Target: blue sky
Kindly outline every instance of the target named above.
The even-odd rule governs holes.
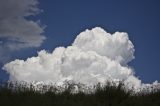
[[[88,28],[90,29],[96,26],[99,26],[103,28],[107,31],[111,33],[118,31],[123,32],[127,32],[131,41],[132,41],[135,47],[135,58],[130,64],[135,70],[137,76],[144,82],[152,82],[156,80],[160,80],[160,69],[159,65],[160,53],[160,41],[159,43],[160,35],[160,5],[160,1],[158,0],[99,0],[58,0],[39,0],[39,8],[44,11],[35,17],[32,16],[27,18],[32,20],[36,20],[40,19],[42,24],[46,26],[44,34],[46,39],[41,46],[37,47],[23,49],[15,52],[10,52],[9,54],[11,58],[10,60],[14,60],[15,58],[24,59],[36,55],[39,50],[43,49],[51,51],[58,46],[66,46],[70,45],[78,34],[84,30]],[[7,79],[8,75],[2,70],[0,73],[0,79]],[[2,62],[0,66],[4,66]]]

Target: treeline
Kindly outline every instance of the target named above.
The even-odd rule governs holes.
[[[23,84],[23,86],[18,84],[12,83],[14,84],[11,83],[7,84],[1,84],[0,89],[0,106],[160,106],[160,91],[158,90],[148,93],[138,92],[140,93],[135,93],[131,90],[126,91],[124,88],[123,84],[119,84],[118,86],[107,84],[104,86],[99,85],[99,84],[95,86],[95,88],[94,92],[87,93],[87,92],[81,90],[77,92],[72,92],[75,88],[75,84],[70,84],[66,86],[64,90],[58,91],[57,87],[51,86],[46,86],[42,87],[43,89],[39,90],[37,90],[32,87],[34,85],[27,85]],[[41,91],[44,89],[45,91],[46,92]]]

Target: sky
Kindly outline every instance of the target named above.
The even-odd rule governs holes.
[[[14,0],[16,1],[14,5],[12,5],[11,0],[2,0],[0,4],[0,52],[1,60],[0,64],[1,68],[5,64],[16,59],[21,59],[25,60],[29,57],[36,56],[38,51],[44,49],[49,52],[52,52],[54,48],[58,46],[62,46],[66,47],[72,44],[77,35],[81,32],[87,29],[91,29],[95,27],[101,27],[108,32],[112,34],[117,31],[122,32],[127,32],[130,40],[133,44],[135,49],[135,59],[127,64],[135,70],[136,76],[140,78],[143,82],[150,83],[156,80],[160,80],[160,69],[159,65],[160,53],[160,41],[159,43],[160,35],[159,37],[160,32],[159,27],[160,29],[160,1],[158,0],[118,0],[76,0],[78,1],[72,0],[63,1],[61,0],[23,0],[23,2],[20,0]],[[1,69],[0,74],[0,79],[8,80],[9,76],[5,71]]]

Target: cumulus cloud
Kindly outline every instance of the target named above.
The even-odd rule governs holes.
[[[26,60],[20,60],[16,59],[16,60],[11,62],[4,65],[3,69],[7,71],[10,75],[10,80],[13,81],[28,81],[26,82],[38,81],[58,83],[62,83],[66,80],[71,80],[77,83],[82,83],[88,85],[93,85],[99,82],[104,83],[106,80],[111,81],[124,81],[125,84],[138,89],[141,85],[141,80],[134,76],[134,71],[126,64],[134,58],[134,47],[132,43],[129,39],[127,33],[121,32],[117,32],[113,34],[108,33],[100,27],[96,27],[91,30],[87,30],[79,34],[71,46],[66,47],[59,47],[55,48],[52,53],[48,53],[47,51],[43,50],[38,52],[38,56],[29,58]]]
[[[129,40],[128,35],[127,33],[121,32],[117,32],[112,35],[109,33],[100,28],[94,28],[96,29],[92,29],[92,31],[87,30],[84,32],[80,33],[80,35],[78,35],[73,44],[73,46],[75,46],[85,51],[94,51],[98,54],[102,56],[104,56],[108,57],[113,60],[120,62],[121,64],[125,64],[134,59],[134,47],[131,41]]]
[[[3,52],[4,50],[4,49],[9,52],[11,51],[18,50],[23,48],[32,47],[39,47],[45,39],[44,35],[43,37],[44,28],[40,23],[40,21],[34,21],[27,19],[28,16],[32,16],[36,15],[42,11],[37,7],[38,5],[38,0],[1,0],[0,3],[0,52]],[[1,53],[2,55],[0,55],[0,56],[4,55],[6,53]]]

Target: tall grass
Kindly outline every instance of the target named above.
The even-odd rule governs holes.
[[[74,86],[76,84],[70,84],[64,89],[52,86],[45,86],[40,90],[38,90],[34,89],[33,84],[29,85],[23,84],[22,85],[15,83],[7,83],[5,84],[1,84],[0,89],[0,106],[160,106],[160,91],[153,92],[147,93],[143,93],[143,92],[135,94],[134,95],[132,91],[126,91],[123,86],[123,84],[120,84],[117,86],[109,84],[102,86],[98,84],[95,88],[94,92],[87,93],[82,91],[77,92],[73,92]],[[44,90],[45,92],[42,91]]]

